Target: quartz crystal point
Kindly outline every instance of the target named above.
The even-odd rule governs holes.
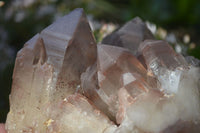
[[[84,98],[79,99],[76,104],[80,101],[80,106],[74,106],[66,104],[62,109],[55,105],[56,105],[75,92],[80,83],[80,76],[82,72],[86,71],[86,68],[91,65],[96,61],[96,44],[85,15],[84,14],[82,9],[76,9],[68,15],[61,18],[28,41],[21,50],[17,54],[13,76],[13,80],[12,91],[10,97],[10,111],[7,118],[6,127],[8,133],[19,133],[21,132],[26,133],[33,132],[42,133],[49,132],[47,133],[60,132],[80,132],[81,129],[86,130],[87,128],[89,132],[102,132],[109,124],[108,119],[104,116],[94,114],[99,111],[94,109],[90,102],[85,102]],[[81,123],[80,128],[75,124],[70,125],[61,119],[66,117],[67,122],[71,121],[72,116],[67,113],[72,109],[72,113],[82,112],[82,114],[77,114],[78,119],[75,122],[83,121],[88,119],[88,123]],[[88,128],[93,120],[97,126],[95,127]],[[85,111],[87,115],[83,115]],[[52,121],[54,123],[51,128]],[[52,111],[58,112],[56,114]]]
[[[147,71],[139,61],[127,50],[123,48],[111,46],[100,44],[97,48],[97,67],[95,63],[92,67],[91,67],[84,73],[82,75],[82,87],[86,96],[90,99],[104,112],[112,119],[116,116],[117,123],[121,122],[123,118],[124,109],[127,102],[132,102],[137,99],[138,96],[149,91],[149,90],[156,86],[156,81],[152,78],[147,75]],[[119,95],[124,94],[122,93],[127,93],[122,96],[126,97],[130,100],[124,102],[119,100]],[[148,84],[149,81],[152,84]]]
[[[176,53],[173,49],[167,42],[159,40],[147,40],[140,44],[139,49],[139,55],[138,55],[145,66],[147,66],[147,68],[150,74],[155,75],[156,75],[162,86],[163,91],[167,93],[176,93],[178,88],[179,83],[182,72],[182,70],[186,68],[188,64],[182,55]]]
[[[104,38],[102,42],[103,44],[112,45],[123,47],[128,49],[135,55],[137,54],[137,50],[139,45],[143,40],[150,39],[154,39],[153,35],[150,30],[149,30],[144,22],[138,17],[135,18],[128,22],[118,30],[116,32],[110,33],[112,34]]]
[[[54,78],[56,81],[56,87],[54,97],[56,97],[55,95],[58,95],[58,97],[64,98],[66,95],[74,92],[76,87],[80,85],[80,77],[81,73],[85,71],[87,67],[93,64],[96,60],[96,43],[86,17],[82,9],[77,9],[65,16],[59,19],[54,23],[46,28],[41,32],[41,37],[43,38],[47,53],[48,58],[47,62],[53,66],[55,71]]]
[[[34,129],[37,125],[40,132],[44,132],[46,128],[42,126],[47,116],[45,109],[45,106],[48,104],[50,92],[50,82],[52,81],[52,77],[53,67],[45,62],[47,59],[45,47],[43,41],[37,33],[32,39],[27,42],[25,47],[18,52],[15,64],[13,75],[13,83],[10,98],[10,111],[7,117],[6,126],[8,133],[15,133],[24,132],[39,131]]]

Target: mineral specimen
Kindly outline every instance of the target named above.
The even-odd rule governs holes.
[[[26,42],[23,48],[18,52],[14,68],[12,89],[10,97],[10,111],[7,116],[6,129],[8,133],[94,133],[189,133],[199,133],[200,129],[200,68],[195,64],[196,60],[190,58],[186,60],[182,55],[176,53],[173,49],[167,42],[155,40],[153,36],[144,23],[138,18],[132,20],[120,29],[104,39],[102,43],[97,45],[91,31],[85,15],[82,9],[77,9],[62,18],[61,18]]]

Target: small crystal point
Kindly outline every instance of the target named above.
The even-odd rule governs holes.
[[[173,49],[167,42],[160,40],[147,40],[143,42],[142,42],[139,47],[139,55],[142,55],[145,61],[145,64],[149,67],[153,66],[153,64],[158,65],[154,67],[157,67],[159,64],[160,67],[164,67],[172,70],[178,67],[182,66],[182,67],[187,65],[187,63],[182,55],[176,53]]]
[[[45,130],[43,126],[42,126],[48,114],[45,108],[50,98],[51,90],[51,83],[53,76],[52,71],[53,73],[53,67],[46,63],[46,52],[44,44],[42,39],[38,34],[31,39],[31,40],[27,42],[25,46],[18,52],[15,64],[13,75],[13,81],[11,93],[10,98],[10,111],[7,117],[6,126],[7,131],[12,133],[27,132],[34,132],[32,131],[44,132]],[[38,125],[38,127],[35,126]]]
[[[135,18],[128,22],[118,30],[110,35],[104,38],[102,42],[104,44],[108,45],[112,45],[127,48],[125,49],[129,49],[135,56],[137,54],[137,50],[139,45],[143,40],[150,39],[154,39],[153,35],[152,34],[143,21],[138,17]]]
[[[182,72],[183,69],[187,68],[188,65],[186,61],[182,55],[176,53],[173,49],[167,42],[159,40],[147,40],[140,44],[139,49],[139,54],[138,56],[141,62],[144,62],[141,64],[145,64],[145,65],[148,69],[149,73],[152,73],[152,75],[156,75],[161,84],[162,89],[164,89],[164,92],[169,93],[177,93],[177,91]]]

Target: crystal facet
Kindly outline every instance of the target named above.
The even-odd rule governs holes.
[[[150,39],[154,39],[153,35],[147,27],[145,23],[138,17],[135,18],[128,22],[122,27],[118,30],[110,35],[104,38],[102,42],[104,44],[117,46],[126,48],[128,49],[135,55],[137,54],[137,50],[139,45],[143,40]]]
[[[182,70],[188,65],[186,61],[182,55],[175,53],[175,52],[172,48],[167,42],[159,40],[147,40],[140,44],[139,49],[139,57],[142,57],[141,62],[147,66],[149,73],[156,75],[162,86],[162,88],[165,92],[170,93],[176,93],[177,91],[182,72],[184,72]]]

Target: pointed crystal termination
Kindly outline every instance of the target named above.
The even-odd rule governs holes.
[[[46,52],[45,47],[43,41],[39,36],[39,34],[37,34],[30,40],[26,43],[27,45],[22,49],[18,52],[15,64],[15,66],[13,74],[13,83],[10,98],[10,110],[11,112],[15,110],[19,111],[20,110],[24,108],[25,106],[30,104],[32,100],[36,100],[37,101],[42,99],[32,99],[36,95],[37,90],[39,94],[42,94],[47,96],[49,95],[49,91],[48,82],[51,81],[52,77],[52,73],[53,69],[52,66],[47,64],[46,61],[47,57],[46,56]],[[47,101],[48,97],[43,97],[43,101]],[[47,86],[46,90],[42,90],[43,86]],[[31,99],[30,101],[29,102],[29,98]],[[34,91],[34,93],[30,92]]]
[[[41,36],[44,40],[44,45],[45,43],[48,58],[47,62],[53,66],[55,71],[55,80],[57,80],[56,87],[56,91],[54,95],[58,95],[58,97],[62,96],[63,99],[66,95],[74,92],[75,88],[80,85],[80,77],[81,73],[85,71],[87,67],[93,64],[96,60],[96,43],[85,14],[84,15],[83,9],[76,9],[69,14],[61,18],[51,25],[46,28],[41,32]]]
[[[6,125],[7,131],[12,133],[27,132],[39,132],[43,133],[46,132],[46,127],[44,124],[49,118],[52,114],[52,110],[48,110],[52,105],[57,103],[65,98],[75,92],[76,88],[80,83],[80,77],[82,72],[85,72],[87,67],[93,64],[96,60],[96,44],[85,15],[82,9],[76,9],[68,15],[64,16],[35,36],[25,44],[23,48],[18,52],[17,56],[13,75],[13,79],[12,90],[10,98],[10,111],[7,118]]]
[[[18,52],[16,60],[15,65],[13,76],[13,81],[11,93],[10,98],[10,111],[8,114],[6,124],[7,132],[13,133],[26,132],[37,131],[41,132],[45,132],[45,127],[42,126],[47,116],[48,112],[45,111],[45,107],[49,100],[49,96],[51,92],[51,88],[50,87],[53,76],[52,74],[53,70],[52,66],[46,63],[46,59],[47,59],[45,47],[43,41],[39,36],[39,33],[26,43],[25,47]],[[38,127],[35,129],[37,123]]]
[[[140,61],[148,67],[149,73],[156,75],[162,86],[162,90],[163,88],[165,92],[170,93],[176,93],[178,88],[179,82],[181,75],[183,69],[187,67],[188,64],[182,55],[176,53],[173,49],[167,42],[159,40],[147,40],[140,44],[139,49],[139,56],[142,57]]]
[[[147,93],[152,87],[148,85],[149,79],[152,82],[157,83],[149,77],[147,75],[146,69],[142,65],[128,50],[118,47],[111,46],[100,44],[97,48],[97,70],[95,65],[93,66],[86,71],[82,76],[82,88],[84,89],[84,93],[97,107],[106,114],[112,119],[117,116],[117,123],[121,123],[123,116],[116,114],[122,114],[119,109],[119,106],[122,106],[118,99],[120,94],[120,88],[124,88],[129,95],[123,95],[129,97],[129,102],[133,102],[139,94]],[[97,75],[97,79],[95,79],[95,75]],[[155,87],[157,84],[152,85]],[[126,106],[120,107],[125,108]]]
[[[118,30],[117,31],[112,33],[108,36],[103,39],[102,43],[108,45],[112,45],[126,48],[129,49],[135,56],[137,53],[138,47],[141,42],[147,39],[154,39],[153,35],[150,30],[149,30],[144,22],[138,17],[135,18],[128,22]]]

